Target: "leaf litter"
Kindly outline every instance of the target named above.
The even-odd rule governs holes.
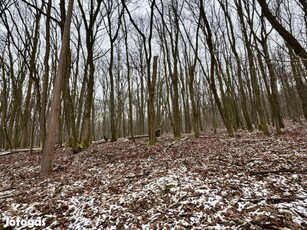
[[[28,219],[42,218],[46,224],[45,229],[282,229],[307,229],[307,125],[292,125],[281,134],[265,136],[259,132],[250,133],[243,131],[238,132],[235,137],[229,137],[223,129],[214,134],[208,131],[196,140],[192,135],[186,135],[179,141],[168,135],[161,136],[155,146],[147,146],[147,139],[139,139],[135,143],[122,139],[115,143],[96,144],[84,151],[74,155],[70,149],[58,149],[54,165],[54,173],[48,178],[41,178],[39,174],[41,155],[26,152],[1,156],[0,161],[0,194],[13,193],[0,198],[0,229],[3,229],[4,217]]]

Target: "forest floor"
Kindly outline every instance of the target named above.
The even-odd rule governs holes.
[[[170,135],[163,135],[155,146],[147,146],[147,139],[138,139],[135,143],[122,138],[118,142],[97,144],[77,154],[73,154],[71,150],[62,148],[57,150],[53,174],[47,179],[39,176],[41,154],[25,152],[11,154],[0,157],[0,230],[8,218],[15,224],[20,220],[29,225],[34,219],[36,225],[45,224],[44,229],[247,229],[270,229],[291,230],[307,229],[307,123],[301,125],[290,125],[279,135],[264,136],[261,132],[249,133],[245,131],[238,132],[235,137],[229,137],[224,130],[218,130],[217,134],[208,131],[203,133],[197,140],[191,135],[184,135],[181,140],[174,140]]]

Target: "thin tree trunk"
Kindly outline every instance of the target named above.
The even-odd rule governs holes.
[[[257,112],[258,117],[259,115],[260,126],[261,124],[261,129],[264,133],[265,135],[269,135],[266,119],[263,106],[261,102],[261,98],[260,89],[257,77],[256,68],[255,66],[253,53],[250,45],[250,40],[248,37],[246,26],[244,20],[244,18],[242,6],[240,1],[235,3],[236,4],[240,21],[242,27],[242,31],[244,39],[246,46],[249,68],[250,70],[251,83],[253,91],[253,94],[256,106]]]
[[[214,72],[215,74],[215,68],[217,65],[215,56],[214,52],[214,48],[212,38],[212,34],[210,26],[204,9],[204,5],[203,0],[201,0],[200,3],[200,16],[202,19],[205,25],[207,37],[207,43],[210,53],[211,64],[210,67],[210,74],[208,78],[208,81],[214,97],[217,106],[225,126],[230,136],[233,136],[233,130],[231,126],[230,122],[227,116],[224,111],[221,101],[220,101],[216,87],[215,81],[215,77]]]
[[[63,39],[58,69],[55,81],[53,98],[51,106],[50,117],[48,123],[48,129],[44,146],[44,150],[42,154],[43,155],[41,163],[41,170],[40,175],[45,176],[50,175],[52,171],[52,165],[55,155],[55,146],[58,127],[58,121],[61,108],[61,92],[63,83],[63,79],[65,75],[66,69],[66,57],[68,53],[69,49],[70,33],[70,27],[74,0],[69,0],[67,15],[65,22],[64,30]]]
[[[305,119],[307,122],[307,92],[306,88],[307,88],[303,81],[301,77],[301,74],[298,68],[297,63],[295,59],[296,59],[293,52],[292,48],[288,45],[287,45],[289,52],[291,63],[292,70],[294,79],[296,84],[296,88],[301,101],[302,108]]]
[[[128,38],[128,34],[127,27],[125,19],[125,17],[123,17],[124,21],[125,37],[124,35],[125,40],[126,56],[127,67],[127,71],[128,97],[128,101],[129,107],[128,105],[129,110],[128,115],[128,127],[132,142],[133,141],[135,141],[134,137],[133,120],[133,106],[132,101],[131,82],[131,73],[130,62],[129,53]]]
[[[152,78],[151,80],[149,75],[148,84],[148,89],[149,93],[148,100],[148,117],[149,137],[149,145],[151,145],[155,143],[157,141],[155,133],[156,122],[155,119],[155,107],[154,103],[155,91],[155,84],[157,76],[157,74],[158,56],[154,56],[153,61],[153,65]]]
[[[41,138],[40,139],[42,149],[45,142],[46,134],[46,113],[47,105],[48,93],[49,73],[50,69],[49,65],[50,51],[50,18],[51,14],[52,2],[51,0],[48,0],[47,14],[46,21],[46,50],[44,60],[44,68],[45,70],[43,82],[42,95],[41,105],[40,112],[40,134]]]

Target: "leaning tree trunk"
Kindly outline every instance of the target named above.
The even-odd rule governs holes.
[[[55,147],[56,139],[58,128],[58,124],[61,107],[61,92],[63,83],[63,79],[65,75],[66,71],[66,57],[68,53],[69,48],[70,34],[70,27],[74,0],[70,0],[69,3],[66,20],[65,22],[63,38],[58,69],[55,81],[53,98],[51,106],[50,117],[48,123],[48,129],[46,136],[46,140],[44,146],[43,157],[41,163],[41,175],[44,176],[50,175],[52,171],[52,165],[55,155]]]
[[[272,26],[283,38],[287,43],[291,46],[295,53],[297,55],[301,58],[306,70],[307,70],[307,52],[304,48],[294,36],[288,31],[283,27],[281,23],[279,23],[275,16],[272,14],[266,2],[266,0],[257,0],[262,9],[262,11],[265,16]],[[301,0],[299,1],[303,4],[305,13],[306,13],[306,1]]]

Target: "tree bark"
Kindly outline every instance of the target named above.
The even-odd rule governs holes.
[[[48,131],[47,131],[42,160],[41,163],[41,170],[40,174],[43,176],[47,176],[51,174],[52,170],[52,165],[55,155],[55,147],[56,139],[58,128],[58,123],[61,106],[61,93],[63,82],[65,76],[66,70],[66,57],[68,53],[69,48],[70,34],[70,27],[74,0],[70,0],[69,3],[64,29],[63,40],[61,49],[58,69],[55,81],[53,97],[51,108],[50,117],[48,123]]]
[[[50,19],[51,15],[52,1],[48,0],[47,14],[46,19],[46,48],[44,60],[44,66],[45,70],[44,75],[41,104],[40,113],[40,125],[41,147],[44,144],[46,136],[46,113],[48,90],[49,74],[50,66],[49,68],[50,48]]]
[[[152,78],[151,80],[149,75],[148,84],[148,89],[149,93],[148,98],[148,117],[149,137],[149,145],[151,145],[155,143],[157,141],[155,133],[156,122],[155,119],[155,109],[154,105],[155,91],[155,84],[157,76],[157,72],[158,56],[154,56],[153,61],[153,69]]]
[[[126,53],[127,71],[127,75],[128,93],[128,102],[129,106],[128,119],[128,126],[129,132],[131,136],[132,141],[135,141],[134,137],[133,120],[133,108],[131,86],[131,71],[129,53],[128,38],[128,34],[127,25],[125,19],[125,17],[123,17],[124,23],[124,36]]]

